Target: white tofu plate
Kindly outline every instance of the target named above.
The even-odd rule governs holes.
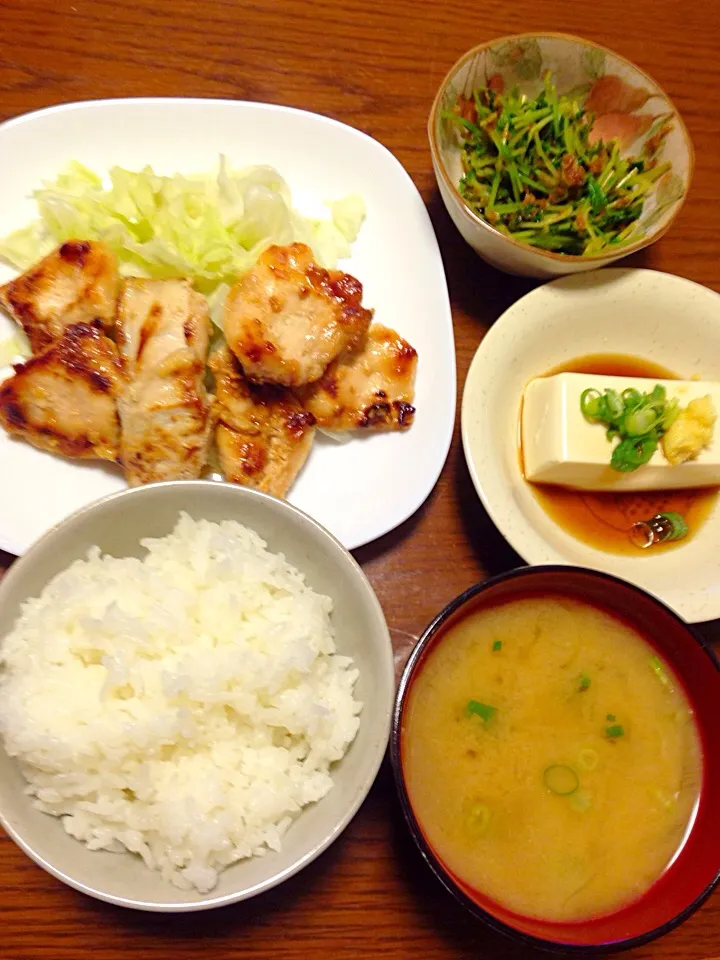
[[[325,526],[350,550],[373,540],[402,523],[421,506],[437,481],[449,449],[455,414],[456,376],[453,330],[445,275],[435,235],[423,201],[402,165],[384,146],[356,129],[320,115],[275,105],[234,101],[194,99],[126,99],[67,104],[19,117],[0,126],[0,153],[5,159],[0,187],[0,236],[34,221],[38,213],[31,194],[43,181],[54,180],[66,164],[75,159],[101,174],[116,165],[136,171],[149,164],[159,174],[204,173],[215,170],[221,153],[233,169],[259,164],[274,166],[291,187],[294,206],[306,216],[328,216],[325,202],[358,192],[364,199],[368,214],[350,258],[338,264],[363,282],[365,305],[375,309],[375,321],[396,329],[418,352],[415,423],[407,432],[366,435],[342,444],[320,435],[287,499]],[[72,461],[41,451],[0,431],[0,548],[21,555],[41,534],[80,507],[127,486],[119,467],[97,461]],[[10,319],[0,315],[0,342],[13,333]],[[12,269],[0,267],[0,283],[12,278]]]
[[[685,279],[651,270],[613,268],[553,281],[522,297],[497,320],[479,347],[469,369],[462,402],[462,435],[465,454],[475,487],[491,519],[514,549],[530,564],[554,563],[579,565],[611,573],[648,590],[692,623],[720,617],[720,501],[716,500],[712,513],[692,538],[667,551],[638,551],[638,556],[613,554],[589,546],[565,531],[545,511],[521,473],[518,447],[521,401],[528,382],[573,359],[590,354],[626,354],[659,364],[684,378],[720,382],[720,294]]]

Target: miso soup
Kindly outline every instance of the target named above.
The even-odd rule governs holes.
[[[517,913],[553,921],[575,921],[606,914],[641,896],[664,871],[683,842],[698,796],[701,777],[701,750],[690,706],[673,672],[633,628],[608,613],[566,596],[520,599],[471,614],[451,628],[421,664],[408,694],[402,731],[402,761],[410,802],[426,839],[447,868],[464,883]]]

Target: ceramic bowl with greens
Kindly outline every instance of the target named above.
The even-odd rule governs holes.
[[[608,264],[655,241],[666,232],[681,206],[690,184],[694,151],[687,131],[671,101],[649,76],[625,59],[588,41],[560,34],[510,36],[472,49],[455,64],[438,91],[430,116],[429,135],[437,182],[447,209],[464,238],[485,260],[508,272],[543,277],[584,271]]]

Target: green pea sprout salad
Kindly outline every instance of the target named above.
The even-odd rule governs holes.
[[[627,388],[620,393],[607,387],[602,394],[596,389],[585,389],[580,398],[580,410],[587,421],[606,425],[607,440],[620,439],[611,454],[610,466],[620,472],[630,472],[647,463],[656,451],[660,440],[680,412],[678,399],[668,401],[665,388],[658,383],[652,391],[643,393],[633,388]]]
[[[459,126],[463,138],[462,157],[463,174],[458,191],[473,211],[505,235],[537,248],[569,255],[594,255],[638,239],[637,224],[645,201],[660,178],[670,169],[670,162],[658,163],[656,156],[670,127],[662,117],[656,134],[647,138],[641,156],[622,158],[617,138],[606,143],[591,136],[595,115],[584,108],[582,99],[572,95],[559,95],[549,73],[545,75],[543,90],[533,100],[515,89],[502,93],[487,86],[475,90],[470,98],[461,96],[454,110],[443,111],[443,118]]]

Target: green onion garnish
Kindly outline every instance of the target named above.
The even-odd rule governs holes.
[[[650,664],[651,668],[661,683],[672,691],[673,687],[671,681],[660,658],[656,656],[652,656],[650,659]]]
[[[491,820],[491,812],[487,804],[480,802],[475,802],[470,807],[467,814],[467,825],[472,835],[478,836],[482,836],[487,830]]]
[[[641,549],[646,549],[660,543],[679,540],[687,536],[689,529],[685,518],[680,514],[671,511],[657,514],[646,520],[638,520],[631,527],[629,533],[630,542]]]
[[[579,683],[578,688],[579,692],[584,692],[589,688],[591,683],[591,679],[587,673],[581,673],[579,677]]]
[[[486,723],[490,721],[493,716],[496,712],[496,708],[490,705],[474,700],[469,700],[467,706],[466,711],[469,716],[478,716]]]
[[[669,528],[667,535],[663,538],[666,540],[674,540],[683,539],[688,533],[688,526],[686,520],[681,514],[672,511],[668,511],[657,515],[666,521]]]
[[[583,415],[589,422],[605,425],[607,439],[612,442],[616,437],[620,440],[611,452],[610,466],[618,472],[630,472],[647,463],[656,451],[660,439],[678,415],[679,407],[677,399],[667,400],[665,388],[658,384],[650,393],[641,393],[635,389],[629,388],[620,393],[608,387],[602,394],[596,389],[585,389],[580,396],[580,408]]]
[[[613,714],[608,713],[606,716],[606,720],[612,722],[616,721],[616,716]]]
[[[492,647],[492,651],[498,651],[502,649],[502,641],[497,640],[493,642]]]
[[[605,735],[610,739],[615,739],[620,737],[624,735],[624,729],[622,725],[618,724],[614,724],[605,728]]]
[[[578,759],[578,763],[583,770],[590,771],[596,768],[599,761],[599,755],[593,748],[584,748],[579,752]]]

